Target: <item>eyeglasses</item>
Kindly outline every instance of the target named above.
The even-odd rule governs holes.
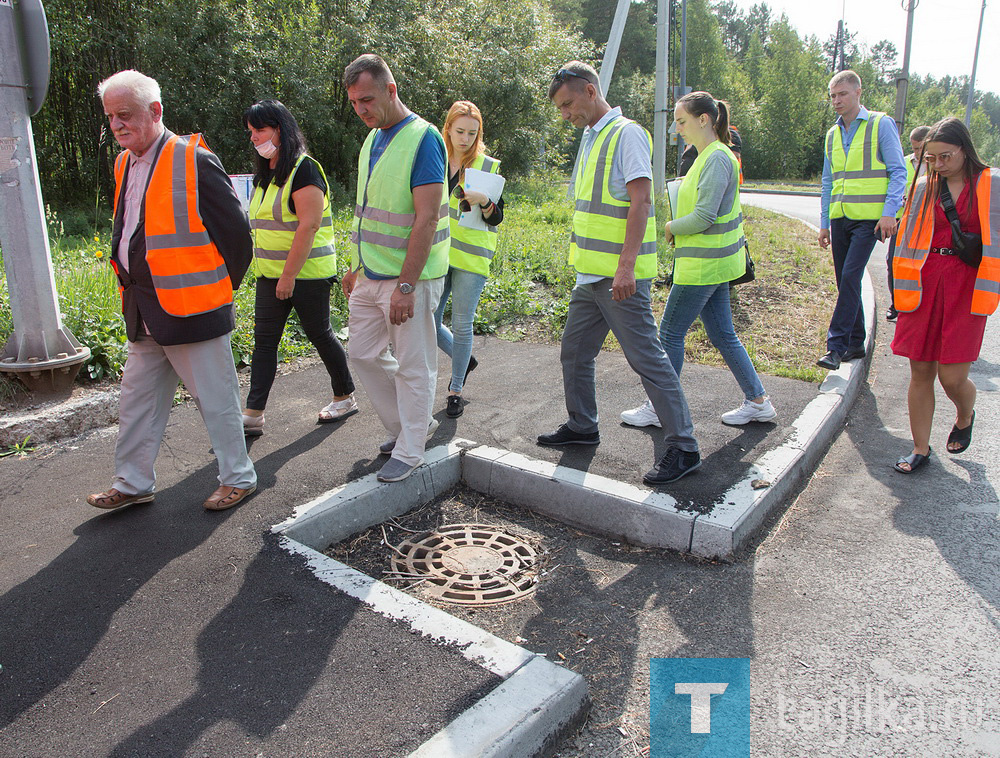
[[[589,77],[577,73],[567,69],[560,69],[553,77],[553,82],[557,82],[564,83],[571,77],[579,78],[588,83],[593,84]]]
[[[924,158],[927,163],[932,165],[938,162],[947,163],[959,151],[948,151],[937,155],[925,153]]]

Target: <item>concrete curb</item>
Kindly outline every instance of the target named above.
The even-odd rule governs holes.
[[[22,442],[29,436],[31,443],[53,442],[98,428],[110,426],[118,422],[120,390],[115,388],[82,397],[52,404],[41,404],[5,415],[0,421],[0,447],[8,447]]]
[[[739,194],[766,194],[777,195],[798,196],[821,197],[821,192],[807,191],[781,190],[757,189],[741,189]]]
[[[474,443],[461,440],[427,451],[425,465],[401,483],[379,484],[374,473],[332,490],[296,509],[290,518],[272,527],[286,550],[304,557],[317,578],[369,605],[373,610],[394,620],[403,621],[422,634],[457,646],[464,657],[505,680],[412,753],[410,758],[525,758],[543,753],[584,718],[589,708],[588,688],[583,677],[517,645],[508,642],[323,554],[318,551],[348,536],[432,500],[461,480],[463,456]]]

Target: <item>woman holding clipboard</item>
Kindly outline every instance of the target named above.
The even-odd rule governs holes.
[[[503,198],[492,199],[484,193],[465,188],[465,171],[470,168],[496,174],[499,170],[499,161],[484,154],[482,116],[476,105],[467,101],[458,101],[451,105],[442,131],[449,161],[448,180],[451,242],[449,268],[440,302],[435,315],[438,346],[452,358],[452,373],[446,411],[447,417],[456,418],[464,412],[462,393],[465,381],[479,363],[472,354],[473,326],[476,310],[489,273],[490,262],[496,250],[498,225],[503,219]],[[459,223],[461,215],[472,211],[473,206],[478,206],[487,229],[470,228]],[[452,300],[450,329],[443,324],[443,316],[450,295]]]
[[[700,317],[712,344],[719,350],[746,397],[741,406],[722,415],[722,422],[728,425],[743,425],[752,421],[769,421],[777,416],[750,358],[734,330],[730,300],[730,282],[745,274],[746,259],[739,194],[739,165],[728,144],[730,138],[728,105],[705,92],[692,92],[679,99],[674,109],[678,133],[698,150],[698,156],[680,184],[675,205],[671,197],[673,218],[665,227],[666,240],[675,242],[675,260],[673,280],[659,330],[660,342],[678,376],[683,365],[685,336],[696,318]],[[648,399],[644,405],[621,413],[623,423],[635,426],[661,426]]]

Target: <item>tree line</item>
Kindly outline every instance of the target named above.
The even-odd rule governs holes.
[[[105,214],[113,186],[112,165],[117,150],[95,93],[98,82],[121,68],[136,68],[157,78],[163,90],[165,124],[176,133],[203,132],[230,172],[250,172],[252,155],[241,116],[247,105],[269,96],[282,100],[298,118],[314,155],[324,164],[336,195],[345,198],[353,186],[356,158],[367,129],[353,113],[341,83],[343,67],[361,52],[379,52],[395,71],[402,98],[413,110],[439,125],[453,100],[470,99],[483,109],[488,150],[504,162],[504,173],[515,178],[536,171],[566,171],[578,137],[546,99],[547,83],[562,62],[575,58],[599,63],[615,10],[616,0],[467,0],[460,4],[437,0],[54,0],[46,5],[52,46],[52,74],[48,99],[33,123],[45,199],[58,207],[87,206]],[[807,178],[822,170],[822,136],[834,118],[825,89],[833,67],[830,41],[802,37],[763,2],[744,12],[731,1],[687,0],[687,84],[730,101],[743,138],[747,178]],[[656,1],[633,0],[609,100],[652,130]],[[893,113],[898,52],[889,41],[865,48],[848,32],[841,41],[845,62],[862,76],[867,107]],[[906,120],[907,127],[965,113],[966,78],[911,78]],[[985,160],[1000,163],[1000,101],[994,93],[978,93],[971,128]],[[679,0],[673,0],[671,78],[676,84],[679,71]],[[674,168],[675,153],[668,150],[668,172]]]

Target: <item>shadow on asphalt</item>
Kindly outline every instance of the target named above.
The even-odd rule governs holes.
[[[0,597],[0,650],[7,656],[16,652],[17,659],[4,658],[4,678],[8,694],[0,708],[0,730],[64,682],[89,655],[106,634],[113,615],[167,564],[202,544],[225,521],[228,513],[204,514],[204,518],[191,518],[184,504],[186,492],[211,492],[218,486],[215,460],[180,482],[158,493],[156,502],[98,514],[73,530],[78,540],[36,574]]]
[[[992,609],[991,619],[1000,632],[1000,572],[996,559],[996,545],[1000,544],[1000,521],[997,517],[999,499],[996,490],[986,477],[986,467],[970,457],[949,456],[945,446],[948,430],[937,425],[932,429],[932,456],[926,465],[912,475],[899,474],[892,466],[898,457],[912,452],[912,441],[908,435],[902,438],[887,431],[878,411],[875,397],[865,384],[858,398],[852,415],[872,420],[863,425],[849,424],[846,430],[859,451],[871,477],[885,485],[900,502],[893,513],[893,522],[901,532],[912,536],[930,538],[954,570]],[[945,456],[968,473],[968,481],[947,471],[939,460]],[[952,404],[939,396],[938,403]],[[975,455],[975,441],[968,454]],[[905,405],[905,396],[898,401]]]

